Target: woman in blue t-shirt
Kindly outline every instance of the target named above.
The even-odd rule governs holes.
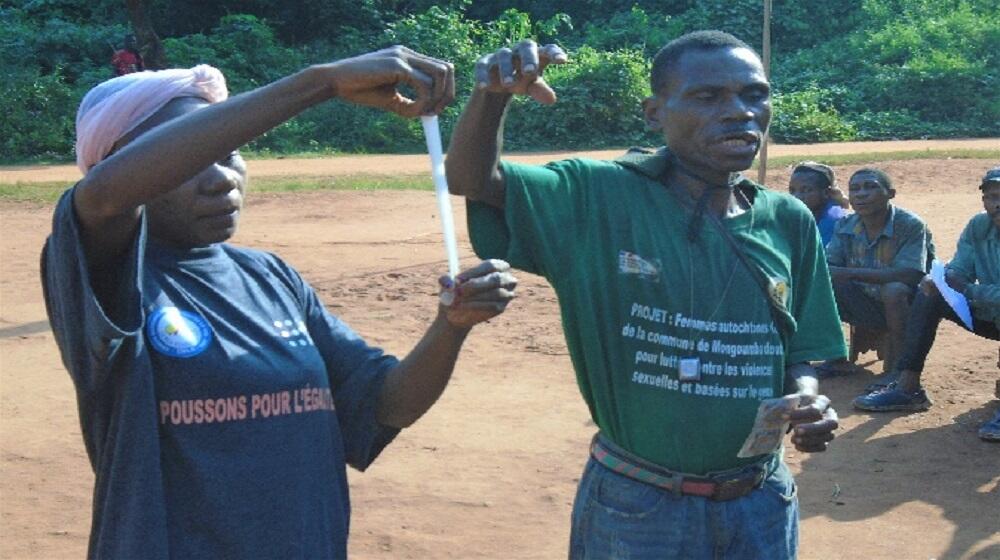
[[[834,172],[831,167],[817,162],[807,161],[798,164],[794,167],[789,182],[789,192],[807,205],[816,221],[824,247],[828,244],[832,236],[836,222],[848,214],[847,210],[850,206],[847,198],[841,190],[836,186]]]
[[[504,261],[487,261],[441,283],[444,304],[418,345],[401,361],[369,345],[324,308],[315,292],[293,269],[273,254],[229,245],[242,209],[247,170],[236,149],[313,105],[335,98],[408,116],[439,113],[454,97],[453,66],[399,46],[353,58],[314,66],[230,99],[221,73],[210,66],[130,74],[99,84],[83,99],[77,117],[77,157],[84,177],[60,199],[42,258],[42,279],[49,318],[63,359],[76,388],[84,440],[96,476],[89,555],[93,558],[338,558],[346,556],[350,509],[345,464],[364,469],[402,428],[412,424],[435,402],[448,382],[460,348],[471,327],[501,313],[512,298],[516,282]],[[399,93],[401,84],[416,92],[412,100]]]

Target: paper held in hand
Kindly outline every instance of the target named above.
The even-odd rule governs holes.
[[[438,120],[437,116],[425,116],[421,118],[431,162],[431,170],[442,227],[450,277],[454,279],[459,272],[459,264],[453,217],[444,165],[444,159]],[[454,298],[451,291],[446,291],[441,294],[442,303],[449,306]]]
[[[800,395],[788,395],[780,398],[765,399],[761,401],[753,427],[737,456],[743,458],[758,456],[775,452],[780,446],[790,423],[784,419],[785,415],[798,407],[800,403]]]
[[[961,319],[968,330],[973,331],[973,324],[971,312],[967,300],[963,294],[955,290],[948,285],[945,278],[945,267],[941,262],[935,259],[932,264],[932,268],[930,274],[932,280],[943,298]]]

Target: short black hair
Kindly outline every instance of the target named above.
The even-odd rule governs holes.
[[[859,174],[870,174],[876,177],[880,185],[887,189],[893,189],[894,187],[892,180],[885,172],[880,169],[872,167],[864,167],[854,172],[851,176],[851,180]]]
[[[672,68],[684,53],[695,50],[700,51],[735,48],[746,48],[757,54],[752,48],[743,41],[728,33],[716,30],[703,30],[685,34],[671,41],[656,54],[652,62],[650,81],[652,91],[655,95],[665,84]]]

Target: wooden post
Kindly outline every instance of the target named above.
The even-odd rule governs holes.
[[[764,0],[762,61],[765,74],[769,81],[771,76],[770,67],[770,25],[772,0]],[[768,134],[765,134],[759,154],[758,183],[762,184],[766,183],[767,163]]]
[[[125,0],[125,4],[131,25],[139,44],[139,49],[141,53],[146,70],[160,70],[168,67],[165,53],[162,44],[149,19],[146,0]]]

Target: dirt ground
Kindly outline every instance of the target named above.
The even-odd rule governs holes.
[[[520,297],[506,314],[472,332],[449,389],[430,413],[396,440],[366,473],[350,473],[354,513],[350,549],[353,558],[472,559],[552,559],[565,557],[571,502],[594,428],[576,388],[561,332],[554,293],[541,278],[521,273]],[[1000,559],[1000,446],[979,441],[975,430],[996,409],[997,343],[975,338],[946,322],[929,358],[925,382],[935,406],[923,414],[870,414],[851,410],[850,401],[871,378],[870,372],[823,383],[840,414],[843,426],[829,453],[811,455],[789,451],[787,458],[798,478],[802,510],[801,557],[805,559]],[[49,227],[51,207],[0,202],[0,540],[1,558],[81,558],[86,551],[93,477],[81,439],[72,385],[61,364],[47,323],[38,280],[38,253]],[[433,195],[426,192],[335,192],[250,196],[236,243],[273,250],[297,267],[331,308],[368,339],[395,353],[406,353],[416,341],[435,311],[435,278],[446,268]],[[941,257],[950,258],[962,226],[981,208],[976,186],[985,169],[997,163],[981,160],[919,160],[881,164],[898,181],[898,203],[929,220]],[[464,223],[464,202],[454,199],[463,265],[474,263]],[[770,174],[771,185],[787,185],[787,170]],[[330,160],[303,160],[294,164],[298,174],[309,164],[328,165]],[[882,371],[871,353],[861,360],[873,371]],[[845,178],[851,167],[836,169]]]

